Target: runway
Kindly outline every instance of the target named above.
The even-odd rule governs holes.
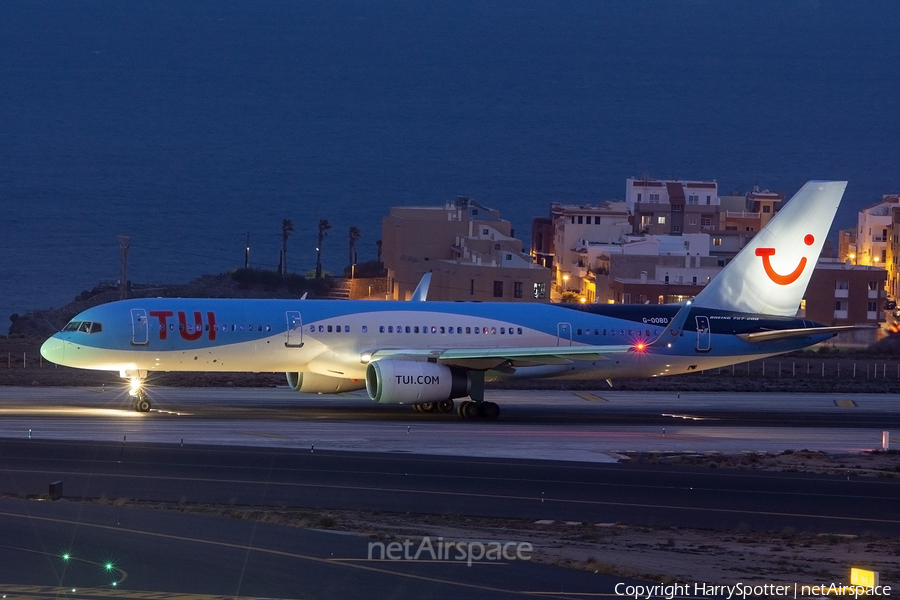
[[[622,452],[780,452],[787,449],[809,449],[832,453],[855,452],[881,447],[883,431],[895,430],[900,444],[900,394],[746,394],[647,392],[492,391],[488,396],[502,406],[501,418],[496,422],[465,421],[452,414],[419,414],[404,406],[376,406],[361,393],[332,396],[297,394],[286,388],[160,388],[152,391],[154,410],[145,415],[132,411],[122,389],[80,388],[0,388],[0,438],[64,439],[206,445],[234,445],[461,456],[524,458],[590,462],[615,462]]]
[[[881,431],[900,425],[900,397],[893,395],[642,394],[617,392],[494,392],[490,397],[504,408],[498,422],[469,422],[452,415],[415,414],[406,407],[377,406],[356,394],[335,398],[299,395],[285,389],[155,389],[153,412],[133,413],[119,390],[0,387],[0,527],[6,534],[0,546],[0,590],[11,598],[46,598],[80,588],[79,596],[106,597],[157,597],[161,593],[205,597],[355,598],[386,597],[481,598],[614,596],[614,585],[635,580],[518,559],[480,560],[470,566],[455,560],[372,560],[368,553],[372,541],[409,541],[398,532],[360,534],[315,524],[295,528],[257,518],[228,518],[230,511],[263,510],[353,511],[370,515],[430,515],[446,519],[497,519],[496,536],[504,544],[522,543],[503,523],[569,522],[590,536],[612,523],[732,531],[791,531],[846,535],[900,536],[900,519],[895,518],[900,486],[898,479],[614,463],[626,451],[757,452],[804,448],[846,453],[881,446]],[[219,517],[130,506],[133,500],[177,507],[221,506]],[[35,501],[54,480],[64,482],[62,501]],[[443,530],[436,526],[420,534],[439,539]],[[79,560],[60,558],[68,551]]]

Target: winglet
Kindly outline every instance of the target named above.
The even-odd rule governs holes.
[[[679,310],[664,331],[652,342],[647,347],[658,347],[668,345],[681,334],[692,307],[692,301],[688,300]]]
[[[424,274],[417,287],[410,298],[410,301],[426,301],[432,275],[431,271]]]

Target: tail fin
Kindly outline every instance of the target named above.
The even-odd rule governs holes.
[[[810,181],[802,187],[778,213],[694,299],[694,306],[780,316],[792,316],[796,314],[847,184],[845,181]]]

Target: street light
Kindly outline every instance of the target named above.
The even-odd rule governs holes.
[[[563,276],[564,286],[564,291],[568,291],[568,286],[569,276],[568,274],[564,274]]]

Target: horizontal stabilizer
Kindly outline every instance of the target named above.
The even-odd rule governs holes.
[[[683,330],[686,321],[691,310],[692,302],[689,300],[681,307],[664,331],[653,341],[647,346],[652,347],[660,347],[668,344],[679,336]]]
[[[757,343],[797,337],[802,337],[812,335],[829,334],[836,335],[841,332],[876,328],[878,326],[872,325],[849,325],[845,326],[832,326],[777,330],[765,331],[736,335],[745,341],[752,343]]]

